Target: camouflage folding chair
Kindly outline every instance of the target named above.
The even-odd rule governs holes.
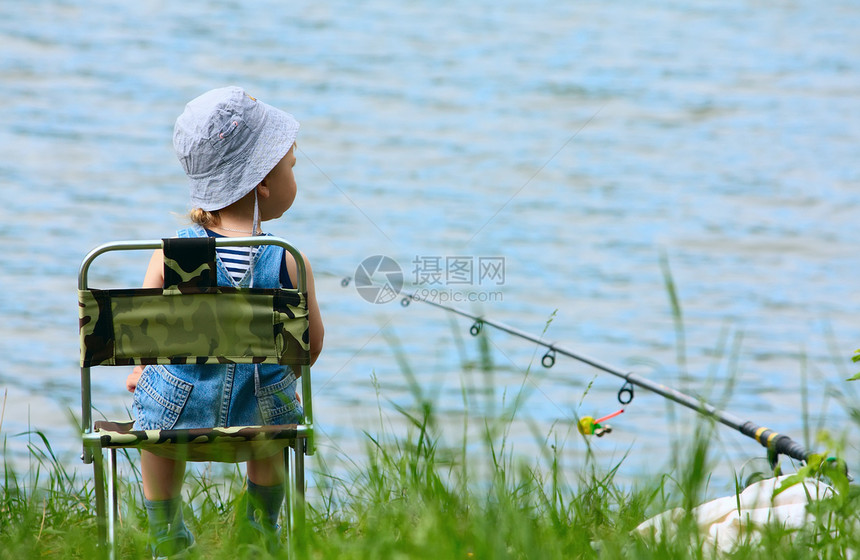
[[[160,455],[195,461],[239,462],[283,451],[287,475],[286,527],[288,539],[295,524],[304,521],[304,456],[313,453],[313,434],[306,273],[301,253],[281,238],[265,236],[238,238],[201,238],[105,243],[88,254],[80,267],[78,292],[80,327],[83,451],[82,460],[93,465],[100,542],[112,559],[115,555],[115,530],[118,517],[117,449],[142,448]],[[301,368],[301,388],[304,422],[290,425],[133,431],[133,422],[92,421],[91,366],[118,366],[187,363],[274,363]],[[224,287],[216,285],[215,247],[222,246],[279,245],[292,254],[298,266],[297,289],[268,289]],[[88,270],[98,256],[113,251],[152,250],[161,248],[164,252],[164,288],[96,289],[88,287]],[[290,469],[290,448],[295,459]],[[108,462],[104,461],[104,449],[109,451]],[[105,481],[110,505],[106,504]]]

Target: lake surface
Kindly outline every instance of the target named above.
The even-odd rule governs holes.
[[[522,389],[527,398],[513,416],[509,437],[515,448],[532,455],[547,436],[558,443],[573,481],[587,446],[572,427],[578,416],[612,413],[621,381],[560,356],[552,370],[540,367],[541,348],[488,329],[493,375],[481,373],[479,342],[468,335],[469,322],[423,304],[371,304],[343,282],[369,256],[386,255],[402,269],[406,289],[469,300],[454,304],[545,338],[714,402],[733,413],[810,443],[820,427],[849,438],[848,460],[857,459],[857,426],[850,423],[845,406],[857,403],[850,357],[860,343],[860,166],[860,4],[854,1],[765,3],[751,0],[681,2],[295,2],[33,2],[0,3],[0,91],[5,100],[0,137],[0,242],[0,330],[2,430],[8,458],[26,460],[27,430],[43,430],[72,465],[77,446],[69,411],[79,414],[76,271],[86,251],[107,240],[166,237],[183,224],[188,187],[170,146],[173,123],[187,101],[212,87],[235,84],[300,119],[297,202],[284,218],[266,228],[295,242],[312,259],[326,328],[326,345],[313,376],[320,451],[332,463],[360,456],[369,430],[405,431],[394,406],[415,403],[397,354],[405,355],[423,393],[434,398],[446,442],[461,437],[464,411],[474,416],[505,409]],[[629,452],[618,475],[626,479],[660,475],[671,465],[672,442],[690,432],[697,416],[640,390],[608,436],[591,443],[601,466],[609,468]],[[724,486],[748,459],[765,456],[758,444],[720,427],[714,440],[715,486]],[[95,376],[97,398],[106,414],[123,413],[130,405],[122,368],[106,368]],[[143,277],[146,256],[108,262],[95,283],[137,285]],[[683,353],[660,261],[668,263],[683,310]]]

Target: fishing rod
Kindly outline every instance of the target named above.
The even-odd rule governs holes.
[[[806,464],[813,454],[788,436],[718,409],[704,401],[631,372],[624,371],[599,360],[565,348],[555,343],[500,322],[491,320],[411,293],[404,296],[400,303],[405,307],[412,301],[419,301],[473,320],[470,333],[476,337],[486,325],[544,347],[548,350],[541,360],[542,366],[549,368],[554,365],[558,354],[566,356],[623,379],[625,383],[618,393],[618,400],[623,405],[629,404],[634,398],[634,386],[640,387],[664,397],[713,419],[755,440],[768,450],[768,456],[771,466],[775,468],[780,454],[785,455]]]

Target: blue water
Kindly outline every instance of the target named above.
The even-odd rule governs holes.
[[[0,4],[0,92],[4,101],[1,130],[0,307],[0,399],[6,394],[2,429],[10,457],[24,452],[28,429],[45,430],[57,448],[73,456],[75,445],[68,411],[79,407],[75,287],[78,264],[89,249],[109,239],[165,237],[181,225],[188,191],[170,144],[173,122],[186,101],[212,87],[236,83],[301,120],[297,202],[287,215],[267,229],[294,241],[313,261],[328,337],[314,377],[321,452],[331,461],[361,453],[364,429],[377,430],[380,405],[389,430],[404,429],[392,405],[413,402],[394,350],[405,352],[423,390],[434,397],[443,416],[442,436],[453,441],[460,436],[462,411],[500,410],[525,385],[530,397],[515,416],[511,437],[529,454],[539,434],[557,433],[572,473],[583,460],[586,445],[570,427],[577,415],[614,412],[620,381],[563,358],[549,371],[537,365],[542,353],[524,342],[490,331],[493,379],[462,366],[479,358],[478,345],[467,333],[469,323],[423,305],[369,304],[340,281],[370,255],[388,255],[401,265],[409,289],[435,288],[448,293],[496,294],[494,301],[459,305],[539,335],[555,311],[545,336],[568,347],[715,401],[730,411],[805,441],[823,427],[857,441],[843,402],[856,403],[850,358],[860,339],[858,231],[860,123],[860,6],[855,2],[653,2],[370,2],[29,2]],[[666,408],[661,398],[639,391],[611,435],[593,444],[607,467],[632,450],[619,473],[625,477],[658,475],[666,470],[672,439],[689,433],[695,414]],[[505,281],[497,285],[411,285],[427,270],[413,263],[446,258],[505,258]],[[757,444],[721,428],[714,449],[716,479],[724,481],[749,458],[764,456]],[[129,404],[122,367],[96,375],[96,394],[106,413],[122,413]],[[144,258],[107,263],[97,282],[137,285],[144,274]],[[678,358],[677,335],[660,263],[666,257],[683,310],[685,353]],[[734,391],[723,397],[728,378],[734,378]]]

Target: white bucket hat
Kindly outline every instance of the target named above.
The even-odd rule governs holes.
[[[251,97],[240,87],[231,86],[212,90],[190,101],[176,121],[173,138],[174,149],[190,181],[191,207],[210,211],[219,210],[235,202],[252,190],[287,153],[294,143],[300,125],[293,116]]]

